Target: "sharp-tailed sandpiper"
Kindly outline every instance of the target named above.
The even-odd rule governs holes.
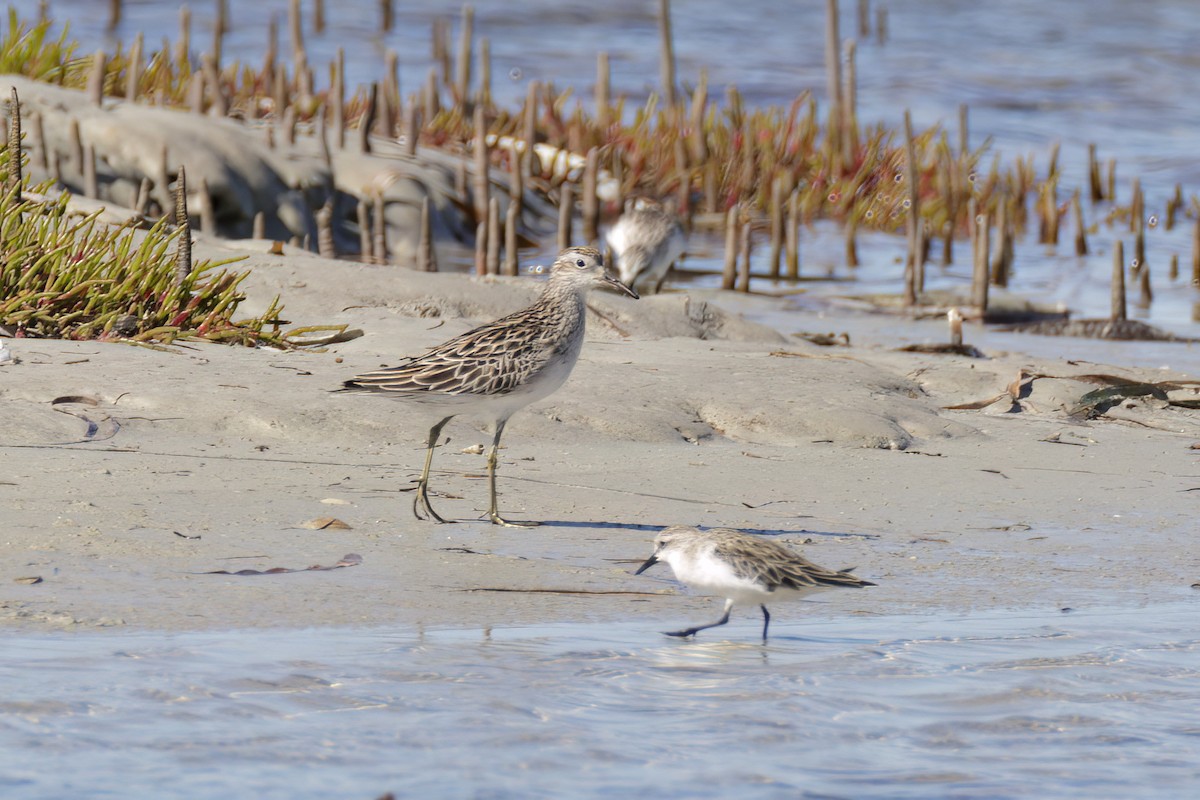
[[[423,520],[422,512],[438,522],[446,521],[431,508],[427,491],[434,449],[444,426],[456,415],[481,416],[490,423],[494,438],[487,458],[490,502],[489,517],[494,524],[524,527],[528,524],[509,523],[498,512],[495,480],[498,447],[507,420],[516,411],[553,393],[565,382],[577,360],[584,339],[587,292],[594,287],[610,286],[636,299],[638,294],[607,271],[601,254],[591,247],[573,247],[563,250],[550,268],[549,278],[539,299],[527,308],[470,331],[400,365],[361,374],[344,382],[342,391],[373,394],[397,399],[423,409],[435,421],[429,431],[425,459],[414,500],[414,514]]]
[[[794,599],[829,588],[858,588],[875,585],[851,574],[850,570],[833,571],[816,565],[779,543],[729,528],[719,528],[703,531],[693,527],[674,526],[661,531],[656,538],[654,552],[634,574],[639,574],[660,561],[668,563],[679,581],[702,592],[726,598],[723,616],[716,622],[667,633],[671,636],[688,637],[702,630],[726,624],[736,603],[758,603],[762,609],[764,622],[762,636],[766,642],[770,616],[765,602],[777,600]]]

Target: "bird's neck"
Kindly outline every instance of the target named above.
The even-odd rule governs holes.
[[[552,279],[545,287],[538,302],[544,308],[548,318],[557,326],[575,329],[581,334],[586,320],[586,303],[587,287],[580,287],[567,282],[556,281]]]
[[[565,305],[573,304],[583,308],[588,287],[576,285],[566,280],[556,280],[552,277],[543,288],[540,301],[544,303]]]

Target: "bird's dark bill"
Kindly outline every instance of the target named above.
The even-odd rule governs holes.
[[[634,299],[640,299],[640,295],[632,288],[611,275],[606,274],[604,278],[605,282],[611,285],[615,288]]]
[[[639,575],[652,566],[658,563],[658,559],[652,555],[636,570],[635,575]]]

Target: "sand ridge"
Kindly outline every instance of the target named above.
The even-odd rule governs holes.
[[[347,323],[365,335],[315,353],[188,344],[166,352],[116,343],[7,340],[20,362],[0,368],[2,431],[0,624],[21,628],[128,627],[166,629],[364,625],[478,626],[651,615],[674,618],[715,601],[687,596],[666,576],[631,576],[659,527],[675,524],[730,526],[782,537],[822,565],[856,567],[876,588],[820,599],[820,614],[1086,604],[1090,600],[1142,602],[1188,591],[1198,567],[1190,543],[1198,420],[1192,411],[1135,401],[1091,422],[1066,415],[1074,400],[1093,387],[1066,377],[1038,378],[1014,410],[1011,399],[973,410],[946,408],[1000,395],[1021,371],[1064,377],[1106,368],[1010,352],[985,360],[895,352],[879,340],[826,349],[744,320],[722,308],[721,293],[674,292],[637,302],[597,292],[581,361],[563,390],[511,418],[498,483],[509,515],[545,523],[535,530],[505,530],[477,520],[486,507],[482,429],[472,420],[454,420],[435,462],[435,505],[460,523],[438,526],[413,519],[409,489],[419,470],[425,430],[399,403],[331,393],[352,374],[400,359],[528,302],[538,289],[531,277],[495,280],[328,261],[288,248],[283,256],[252,254],[249,312],[280,291],[295,324]],[[203,573],[332,564],[349,552],[363,555],[362,565],[324,572],[254,576]],[[837,321],[797,310],[794,329],[827,328]],[[197,257],[216,257],[238,245],[200,239]],[[928,336],[928,324],[891,320],[915,340]],[[1132,377],[1163,381],[1168,372],[1110,367]],[[305,526],[330,516],[347,528],[315,530]]]

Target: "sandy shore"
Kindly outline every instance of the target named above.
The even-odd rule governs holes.
[[[817,596],[820,603],[779,612],[778,619],[847,613],[948,612],[999,606],[1062,607],[1185,597],[1200,574],[1192,537],[1200,428],[1195,412],[1139,400],[1088,422],[1066,413],[1092,385],[1068,376],[1105,372],[1154,381],[1187,376],[1025,355],[1015,334],[989,360],[895,352],[893,346],[931,338],[941,323],[887,321],[887,334],[872,335],[872,319],[856,316],[854,346],[826,348],[740,320],[717,293],[671,293],[638,302],[596,293],[583,359],[563,390],[511,419],[499,472],[504,513],[544,524],[531,530],[507,530],[477,521],[487,505],[481,427],[455,419],[435,463],[435,506],[459,524],[435,525],[413,519],[409,489],[419,469],[425,429],[397,403],[330,393],[344,378],[413,353],[529,301],[537,289],[532,278],[495,281],[330,261],[290,250],[283,256],[253,255],[248,312],[260,309],[279,291],[295,324],[348,323],[366,335],[322,352],[278,352],[196,344],[169,352],[94,342],[7,340],[20,362],[0,368],[5,470],[0,477],[0,625],[27,630],[123,626],[171,630],[253,626],[488,626],[542,621],[613,620],[648,614],[674,623],[713,615],[718,602],[678,592],[667,571],[631,576],[660,525],[722,525],[782,536],[820,564],[857,567],[877,588]],[[362,555],[362,564],[333,570],[256,576],[207,573],[334,564],[348,552]],[[1020,370],[1041,375],[1017,404],[1005,398],[983,408],[947,409],[1003,394]],[[792,331],[837,329],[839,319],[796,311]],[[200,244],[198,258],[262,248],[252,243]],[[348,527],[311,529],[312,522],[330,516]]]

